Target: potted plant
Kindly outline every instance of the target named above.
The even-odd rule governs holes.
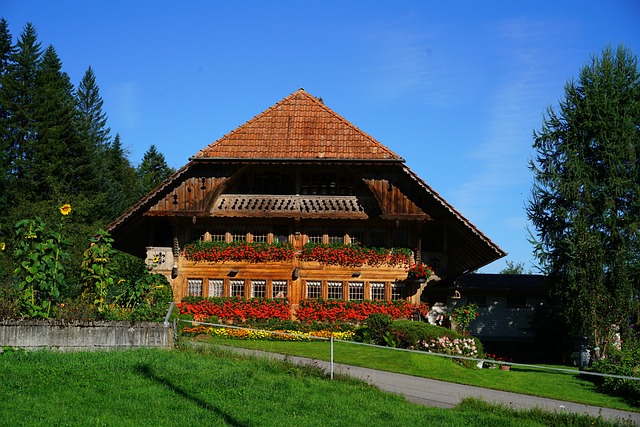
[[[410,264],[407,272],[408,274],[408,279],[423,283],[426,282],[431,275],[432,271],[430,267],[424,264],[418,263]]]

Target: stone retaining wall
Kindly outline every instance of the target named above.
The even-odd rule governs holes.
[[[0,348],[6,346],[17,348],[33,350],[48,348],[64,351],[78,351],[120,349],[145,347],[152,348],[172,348],[174,343],[174,329],[172,324],[165,328],[162,323],[148,322],[96,321],[59,320],[61,319],[43,320],[29,319],[25,320],[3,319],[0,323]]]

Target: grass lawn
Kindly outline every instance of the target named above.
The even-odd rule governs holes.
[[[325,375],[318,370],[286,363],[245,357],[227,352],[207,348],[195,350],[134,350],[114,352],[71,353],[37,352],[8,352],[0,355],[0,424],[14,426],[44,426],[61,425],[84,426],[186,426],[190,425],[225,426],[399,426],[410,425],[467,426],[603,426],[620,425],[596,419],[568,414],[551,414],[534,411],[516,412],[475,401],[466,401],[453,410],[430,408],[412,404],[398,396],[385,393],[360,381],[344,378],[328,381]]]
[[[449,359],[423,353],[398,351],[391,349],[357,345],[341,342],[334,342],[334,362],[446,381],[563,400],[610,408],[639,412],[640,408],[630,405],[623,399],[598,392],[592,382],[580,378],[576,369],[576,374],[523,367],[512,367],[510,371],[503,371],[499,369],[472,369],[461,366]],[[211,337],[204,335],[195,338],[187,338],[213,343],[312,358],[326,361],[330,360],[330,344],[326,341],[302,342],[264,341],[236,340]]]

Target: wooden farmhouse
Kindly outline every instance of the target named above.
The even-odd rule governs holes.
[[[417,304],[429,282],[457,277],[502,257],[506,254],[405,165],[405,160],[330,109],[320,100],[300,89],[194,155],[186,165],[129,209],[108,227],[117,248],[146,259],[149,266],[170,279],[176,302],[187,296],[287,297],[294,308],[304,298],[321,298],[351,300],[405,300]],[[407,266],[414,263],[428,265],[435,271],[426,284],[408,278]],[[358,247],[377,248],[366,253],[353,251]],[[320,248],[321,256],[313,253],[312,248]]]

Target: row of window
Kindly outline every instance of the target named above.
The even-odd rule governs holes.
[[[258,280],[230,279],[225,286],[225,279],[208,279],[208,288],[204,289],[204,280],[200,278],[188,278],[187,283],[187,295],[192,296],[202,296],[215,297],[230,296],[245,297],[245,286],[249,286],[249,297],[255,297],[285,298],[288,294],[288,280],[270,280],[268,284],[267,280]],[[371,300],[386,300],[385,282],[371,282],[365,295],[365,282],[348,282],[345,287],[342,281],[327,281],[324,289],[322,281],[307,280],[305,288],[305,298],[323,298],[326,294],[326,299]],[[405,283],[391,283],[391,300],[402,300],[406,298]]]
[[[332,226],[325,227],[317,226],[313,226],[302,229],[309,243],[331,243],[360,244],[368,246],[383,247],[388,245],[404,247],[408,245],[406,231],[401,229],[394,230],[388,242],[386,229],[380,228],[375,228]],[[229,228],[223,226],[215,227],[195,226],[193,230],[192,240],[207,240],[221,242],[246,241],[275,243],[288,241],[291,234],[290,227],[285,225],[263,226],[257,226],[249,227],[237,225]]]
[[[245,297],[245,280],[239,279],[232,279],[228,281],[226,292],[225,291],[225,283],[224,279],[208,279],[208,290],[206,296],[211,297],[234,296]],[[267,293],[267,280],[250,280],[250,297],[260,297],[283,298],[287,296],[288,280],[274,280],[270,281],[269,293]],[[187,294],[190,296],[203,296],[204,289],[203,288],[204,280],[200,278],[191,278],[187,280]]]

